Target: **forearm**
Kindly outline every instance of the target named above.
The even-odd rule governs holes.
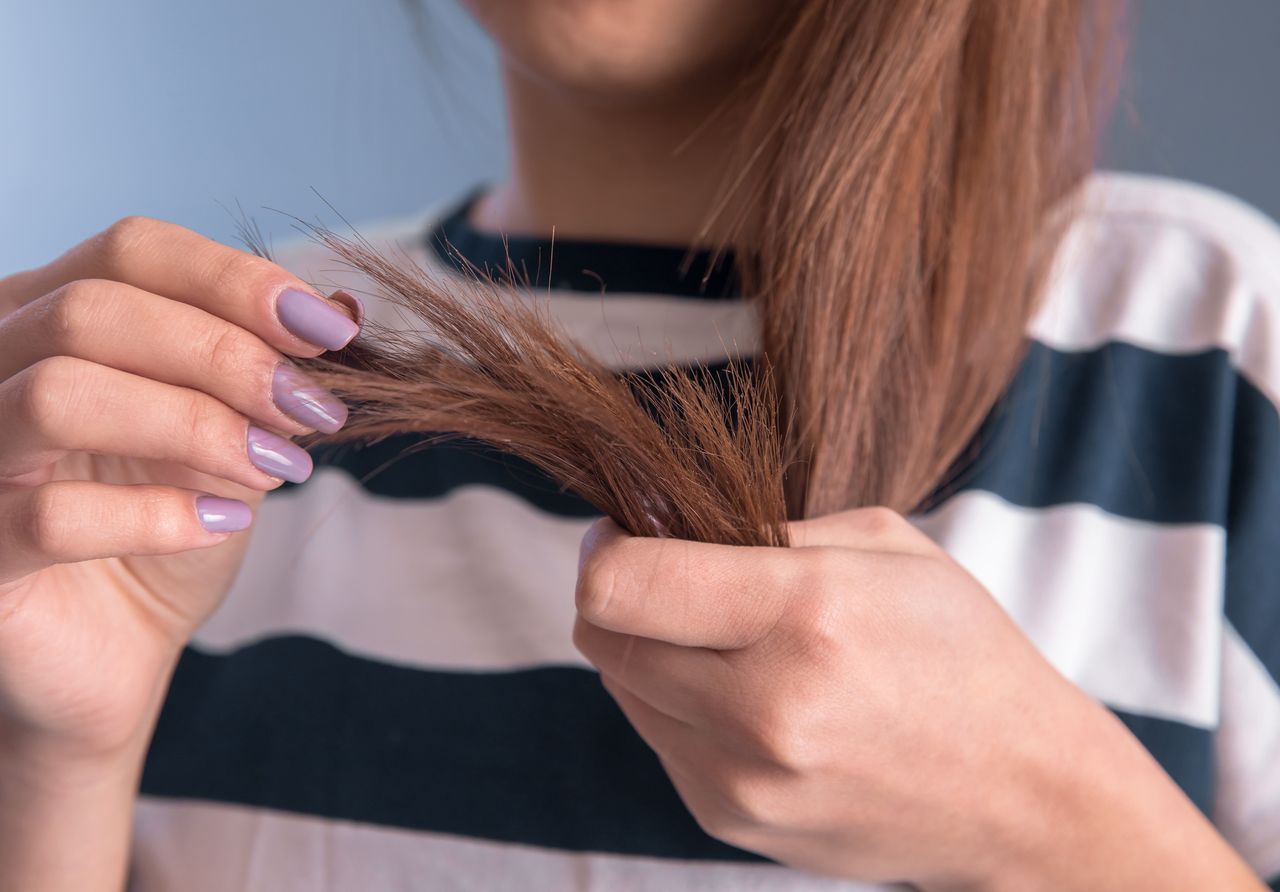
[[[1265,892],[1265,887],[1218,832],[1120,722],[1107,713],[1104,720],[1090,724],[1090,738],[1069,743],[1065,758],[1056,766],[1049,766],[1025,806],[1032,811],[1013,817],[1007,839],[1016,840],[1003,864],[996,860],[986,881],[979,886],[986,892],[1009,890],[1126,890],[1148,888],[1173,891],[1214,889],[1226,892]]]
[[[133,813],[146,741],[114,755],[86,761],[72,760],[11,738],[0,740],[0,888],[47,892],[117,892],[124,888]]]

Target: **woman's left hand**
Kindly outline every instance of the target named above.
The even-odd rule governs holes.
[[[1119,720],[1057,673],[978,582],[899,514],[873,507],[790,525],[794,548],[746,548],[629,536],[605,519],[584,538],[577,596],[576,643],[638,732],[657,754],[688,808],[708,834],[795,867],[865,881],[906,881],[932,888],[1101,889],[1262,888]]]

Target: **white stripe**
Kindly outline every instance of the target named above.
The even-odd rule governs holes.
[[[1214,822],[1237,851],[1264,879],[1280,875],[1280,687],[1231,625],[1224,629],[1222,722],[1216,737],[1218,773],[1214,807]]]
[[[1084,192],[1084,211],[1066,237],[1040,312],[1031,322],[1028,334],[1049,346],[1066,351],[1090,350],[1112,339],[1164,353],[1188,353],[1217,347],[1229,352],[1236,369],[1280,406],[1280,228],[1257,210],[1224,193],[1203,186],[1157,177],[1107,172],[1092,175]],[[552,313],[591,353],[621,368],[664,362],[713,362],[728,353],[750,354],[758,348],[758,324],[752,304],[740,301],[708,301],[617,293],[605,297],[552,290],[546,294]],[[362,234],[377,247],[437,273],[445,271],[423,245],[423,234],[447,205],[438,205],[423,213],[362,226]],[[342,267],[313,244],[295,241],[276,252],[282,264],[324,288],[343,286],[367,293],[368,283]],[[373,316],[392,325],[374,306]]]
[[[728,356],[751,355],[759,348],[758,320],[753,305],[743,300],[717,300],[617,292],[589,294],[559,290],[547,290],[529,294],[528,299],[541,302],[560,327],[592,355],[614,368],[628,369],[667,364],[716,363]],[[280,263],[326,292],[340,287],[361,295],[369,318],[396,328],[404,328],[408,322],[390,303],[379,297],[368,279],[338,264],[332,256],[310,243],[296,243],[274,253]],[[433,278],[448,280],[456,275],[427,251],[420,237],[429,224],[428,218],[413,217],[408,222],[394,221],[364,233],[369,242],[406,264],[419,267]]]
[[[738,300],[708,300],[613,293],[603,297],[564,292],[552,292],[543,299],[554,318],[589,353],[614,368],[629,369],[675,364],[712,364],[733,356],[749,356],[757,352],[759,345],[758,321],[753,304]]]
[[[987,587],[1053,665],[1095,698],[1130,712],[1211,728],[1217,721],[1223,570],[1225,533],[1214,525],[1157,525],[1120,518],[1083,503],[1036,509],[1020,508],[984,491],[967,491],[952,498],[932,514],[915,521]]]
[[[549,663],[587,665],[571,644],[578,545],[590,521],[555,517],[500,489],[488,487],[459,488],[441,499],[401,500],[371,496],[346,473],[323,467],[297,492],[268,497],[260,508],[244,565],[224,604],[196,634],[195,644],[220,651],[266,635],[294,632],[323,637],[361,655],[413,665],[459,669],[510,669]]]
[[[371,658],[445,669],[511,669],[543,664],[587,665],[571,644],[578,542],[590,521],[550,516],[509,493],[490,487],[463,487],[438,500],[396,500],[371,496],[343,472],[324,467],[298,492],[266,499],[243,569],[225,605],[196,635],[197,644],[220,651],[264,635],[297,632],[323,637]],[[1095,697],[1125,710],[1210,728],[1217,717],[1224,533],[1213,525],[1155,525],[1114,517],[1093,506],[1076,504],[1036,510],[1014,506],[987,492],[961,492],[918,524],[982,581],[1057,668]]]
[[[837,881],[773,865],[683,861],[563,851],[335,821],[228,805],[143,798],[137,807],[130,891],[140,892],[318,892],[354,889],[513,892],[550,889],[559,892],[866,892],[904,888]]]
[[[1090,350],[1112,339],[1163,353],[1190,353],[1218,347],[1228,352],[1235,367],[1277,405],[1280,401],[1280,229],[1258,212],[1227,195],[1207,188],[1153,177],[1109,174],[1095,176],[1086,192],[1085,212],[1073,225],[1064,242],[1040,312],[1031,323],[1030,334],[1044,344],[1065,351]]]

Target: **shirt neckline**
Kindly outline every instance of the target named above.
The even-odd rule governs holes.
[[[426,249],[447,268],[463,273],[469,268],[502,280],[510,266],[530,288],[598,294],[639,294],[707,300],[738,299],[741,295],[733,252],[690,248],[682,246],[582,239],[511,236],[477,229],[470,219],[470,211],[489,187],[483,185],[473,190],[428,228],[424,238]]]

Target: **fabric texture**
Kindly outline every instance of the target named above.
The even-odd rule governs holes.
[[[225,604],[198,633],[180,662],[147,760],[138,812],[131,889],[204,892],[307,889],[846,890],[885,888],[816,877],[722,844],[703,833],[570,640],[578,542],[596,512],[522,463],[466,441],[406,452],[420,438],[396,436],[372,445],[317,449],[314,477],[269,494],[258,515],[246,563]],[[983,583],[1055,667],[1114,711],[1262,877],[1280,878],[1280,229],[1252,209],[1204,187],[1147,177],[1098,173],[1088,186],[1088,208],[1067,236],[1022,367],[978,435],[964,471],[913,520]],[[450,276],[445,241],[479,267],[504,265],[507,250],[560,324],[587,348],[621,370],[750,356],[758,346],[753,306],[738,295],[731,262],[671,247],[497,238],[470,228],[466,200],[360,230],[376,246]],[[313,245],[300,243],[277,253],[281,262],[321,288],[366,286]],[[394,325],[396,315],[365,294],[369,315]]]

